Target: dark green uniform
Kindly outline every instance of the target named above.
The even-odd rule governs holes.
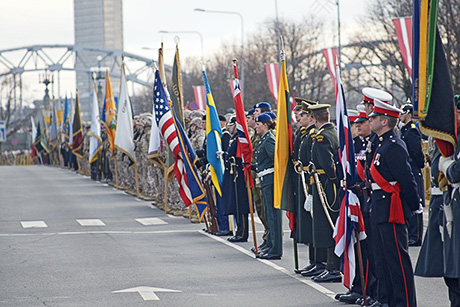
[[[311,159],[315,166],[327,199],[328,212],[334,224],[338,216],[340,208],[337,195],[338,185],[335,169],[333,154],[339,148],[337,132],[331,123],[326,123],[317,132],[312,145],[312,155]],[[335,242],[332,236],[333,232],[332,228],[327,218],[321,202],[316,184],[314,184],[312,189],[313,193],[313,244],[315,248],[330,248],[335,246]]]
[[[268,248],[266,254],[269,257],[282,257],[282,228],[281,209],[274,209],[274,185],[274,165],[275,143],[275,137],[272,132],[267,131],[262,137],[257,146],[255,151],[257,176],[259,177],[262,189],[265,208],[265,215],[269,230],[267,236],[267,244]]]

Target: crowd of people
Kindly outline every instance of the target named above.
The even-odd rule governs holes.
[[[410,246],[422,246],[415,270],[416,275],[429,277],[444,277],[452,306],[460,306],[460,229],[455,222],[460,220],[460,200],[458,188],[460,184],[460,145],[452,157],[442,157],[435,143],[430,137],[427,154],[422,151],[422,135],[412,119],[414,110],[410,102],[399,108],[392,105],[392,95],[382,90],[364,87],[362,101],[355,110],[348,111],[353,139],[358,182],[350,188],[358,197],[367,236],[360,244],[364,275],[357,270],[348,293],[336,294],[336,299],[345,303],[375,306],[416,306],[414,272],[408,250]],[[295,219],[290,236],[296,243],[308,245],[309,256],[306,265],[294,272],[317,282],[342,282],[341,259],[335,253],[334,226],[340,214],[340,206],[344,193],[344,180],[341,169],[337,128],[330,121],[330,105],[296,97],[292,160],[296,175],[290,179],[294,189]],[[209,179],[207,193],[213,210],[208,210],[207,231],[218,236],[227,236],[230,242],[247,242],[249,233],[249,215],[253,206],[263,225],[262,244],[251,249],[259,259],[278,260],[283,256],[283,235],[281,210],[274,205],[274,169],[276,134],[276,115],[268,102],[259,102],[245,113],[253,154],[251,166],[254,188],[249,189],[243,171],[248,165],[238,156],[238,137],[236,117],[231,113],[219,116],[222,129],[222,152],[215,153],[223,158],[225,168],[219,194]],[[56,150],[48,155],[46,162],[63,165],[91,176],[93,180],[116,183],[119,187],[134,191],[138,185],[140,197],[155,200],[159,208],[166,202],[171,210],[186,211],[178,192],[176,181],[167,181],[166,150],[162,150],[159,157],[164,165],[160,167],[148,158],[148,147],[152,118],[151,114],[143,114],[135,117],[134,139],[139,182],[135,182],[134,168],[130,168],[130,159],[119,152],[113,158],[105,129],[102,127],[102,148],[97,160],[90,164],[88,157],[90,130],[88,123],[84,124],[84,147],[86,154],[80,157],[74,156],[66,144],[61,144],[59,158]],[[185,110],[184,117],[188,136],[199,158],[196,164],[202,174],[203,183],[207,180],[208,166],[206,148],[206,116],[204,111]],[[422,170],[427,162],[430,166],[430,188],[429,224],[423,241],[423,208],[425,204],[425,189]],[[460,102],[458,114],[460,123]]]

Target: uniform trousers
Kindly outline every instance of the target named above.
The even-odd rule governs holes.
[[[222,206],[222,198],[217,192],[213,186],[212,188],[213,192],[215,191],[214,196],[215,194],[216,204],[216,218],[219,230],[220,231],[229,231],[229,227],[228,216],[223,215],[222,212],[223,211]]]
[[[417,245],[422,243],[423,227],[423,215],[421,212],[420,214],[416,214],[412,215],[409,219],[408,227],[409,239],[410,241],[414,241]]]
[[[262,237],[262,238],[265,242],[267,237],[268,231],[268,227],[265,216],[265,210],[264,206],[262,189],[259,187],[255,187],[253,190],[253,196],[257,214],[262,223],[264,227],[264,233]]]
[[[412,307],[416,306],[416,297],[413,270],[410,257],[408,251],[408,233],[406,224],[385,223],[377,224],[378,242],[380,252],[384,261],[377,266],[382,265],[384,281],[390,306],[401,306]]]
[[[240,237],[242,237],[247,240],[248,238],[248,214],[239,214],[235,215],[236,220],[237,228],[235,236]]]
[[[452,278],[444,277],[445,282],[448,287],[448,289],[449,299],[451,303],[451,307],[460,307],[460,279],[456,278]]]
[[[265,215],[268,227],[267,242],[268,247],[267,254],[271,256],[282,256],[282,227],[281,210],[274,208],[274,184],[269,184],[262,187],[264,203],[265,207]]]

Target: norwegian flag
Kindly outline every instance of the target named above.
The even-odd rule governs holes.
[[[269,89],[275,102],[276,104],[278,100],[278,91],[279,91],[278,87],[280,76],[279,63],[267,63],[269,64],[265,64],[265,68],[269,87]]]
[[[412,82],[412,17],[404,17],[402,18],[397,18],[393,19],[393,23],[394,23],[398,40],[398,44],[402,55],[403,61],[408,71],[411,82]]]
[[[340,213],[335,226],[333,237],[336,243],[335,250],[335,254],[341,258],[343,275],[343,283],[345,287],[350,288],[355,275],[355,266],[356,268],[354,245],[357,241],[356,233],[358,233],[359,240],[364,240],[366,237],[363,219],[358,198],[353,191],[349,190],[348,187],[352,186],[356,183],[357,175],[356,165],[354,157],[354,149],[353,142],[342,83],[341,83],[339,66],[336,70],[337,81],[336,89],[336,123],[338,131],[339,146],[339,156],[343,172],[343,178],[346,179],[344,188],[346,192],[341,204]]]
[[[322,52],[326,60],[328,69],[332,78],[334,86],[338,85],[337,84],[337,76],[335,68],[337,62],[338,52],[337,48],[325,48],[327,49],[322,49]],[[336,95],[337,93],[337,87],[336,89]]]
[[[245,179],[250,182],[252,188],[254,188],[253,183],[251,171],[251,166],[253,151],[249,136],[246,118],[241,93],[236,63],[233,63],[234,71],[235,78],[233,82],[234,88],[233,95],[236,113],[236,125],[238,136],[237,158],[238,157],[242,158],[243,162],[247,163],[244,169],[245,175]]]
[[[200,110],[206,110],[206,98],[205,87],[203,86],[193,86],[194,93],[195,99],[195,104],[193,104],[191,105],[191,109],[195,110],[199,109]]]
[[[168,102],[169,100],[160,77],[158,69],[155,73],[154,90],[153,96],[155,117],[157,125],[160,130],[163,137],[165,139],[174,155],[175,162],[174,169],[175,176],[178,182],[180,195],[186,206],[188,206],[193,203],[197,203],[198,197],[201,201],[203,197],[197,196],[197,192],[194,186],[192,185],[187,176],[187,165],[184,164],[189,162],[190,157],[184,153],[184,142],[179,139],[175,124],[174,115]]]

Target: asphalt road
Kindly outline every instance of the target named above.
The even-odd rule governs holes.
[[[335,293],[347,291],[341,284],[317,284],[294,273],[293,247],[287,230],[284,235],[284,255],[282,259],[270,261],[255,259],[250,250],[252,242],[233,244],[220,237],[208,235],[202,231],[204,225],[190,223],[188,219],[167,215],[149,202],[139,200],[111,187],[64,169],[41,166],[1,166],[0,171],[0,306],[248,306],[346,306],[333,299]],[[416,278],[418,306],[448,306],[447,290],[441,278]],[[300,266],[307,265],[307,247],[299,245]],[[409,250],[415,264],[420,247]],[[261,240],[262,226],[257,224],[257,238]],[[283,229],[289,229],[286,222]]]

